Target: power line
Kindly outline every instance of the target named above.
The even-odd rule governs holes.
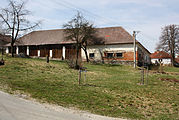
[[[52,1],[55,2],[57,4],[67,8],[72,9],[70,10],[80,11],[84,13],[87,13],[87,15],[92,17],[95,18],[100,19],[105,23],[111,22],[112,23],[119,25],[118,21],[117,23],[116,20],[110,19],[112,18],[107,18],[91,12],[85,9],[79,7],[75,5],[64,0],[59,0],[61,1]],[[150,39],[151,40],[157,41],[155,39],[150,36],[145,34],[142,32],[141,33],[142,35]],[[127,27],[125,28],[132,31],[134,30],[132,29],[127,26],[123,25],[123,27]],[[146,43],[147,42],[148,43],[151,41],[143,41]]]
[[[119,23],[109,18],[104,17],[93,13],[89,11],[79,7],[73,4],[63,0],[59,1],[53,1],[56,2],[58,4],[71,9],[76,11],[80,11],[88,14],[88,16],[90,16],[94,18],[98,18],[102,20],[103,22],[107,23],[107,20],[109,22],[113,22],[115,24],[119,24]]]
[[[84,13],[87,13],[87,15],[93,17],[94,18],[101,19],[99,20],[105,22],[103,23],[108,23],[109,22],[117,25],[118,26],[122,24],[119,24],[119,22],[113,19],[104,17],[105,16],[101,16],[97,14],[91,12],[85,9],[79,7],[75,5],[64,0],[59,0],[61,1],[52,1],[62,6],[76,11],[80,11]],[[130,28],[127,26],[123,25],[123,27],[127,28],[127,29],[132,31],[134,30]]]

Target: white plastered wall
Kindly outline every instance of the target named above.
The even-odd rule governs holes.
[[[132,53],[134,49],[133,48],[133,44],[119,44],[121,45],[117,44],[119,45],[100,45],[88,46],[87,50],[88,54],[89,57],[89,53],[94,53],[94,60],[101,60],[101,53],[102,53],[104,57],[104,53],[105,51],[112,52],[127,52],[132,51]],[[81,48],[82,59],[85,60],[86,58],[85,53]]]
[[[171,59],[162,59],[162,63],[166,65],[167,65],[171,64]],[[160,61],[157,59],[151,59],[151,61],[154,65],[155,64],[157,60],[158,63]]]

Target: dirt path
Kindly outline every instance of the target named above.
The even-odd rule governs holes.
[[[40,103],[28,100],[23,99],[16,96],[11,95],[0,91],[0,120],[122,120],[124,119],[117,118],[113,118],[96,115],[81,111],[77,110],[73,110],[65,108],[58,106],[44,104],[40,104]]]

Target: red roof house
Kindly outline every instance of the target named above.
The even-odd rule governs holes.
[[[171,57],[169,54],[163,51],[157,51],[153,53],[152,53],[150,57],[152,58],[150,59],[170,59]]]
[[[160,59],[163,64],[171,64],[171,56],[167,53],[163,51],[157,51],[155,52],[150,55],[152,63],[160,62],[159,61]]]

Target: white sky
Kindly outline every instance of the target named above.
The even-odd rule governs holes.
[[[31,11],[33,16],[29,17],[32,21],[37,20],[43,20],[41,27],[37,29],[58,29],[62,28],[62,25],[66,23],[75,15],[77,10],[82,12],[85,18],[89,20],[94,23],[96,27],[102,27],[121,26],[127,30],[132,36],[132,30],[141,31],[137,36],[137,38],[150,52],[154,52],[157,43],[161,32],[161,28],[169,24],[179,24],[179,0],[72,0],[28,0],[26,7]],[[0,0],[0,7],[3,8],[7,6],[7,0]]]

